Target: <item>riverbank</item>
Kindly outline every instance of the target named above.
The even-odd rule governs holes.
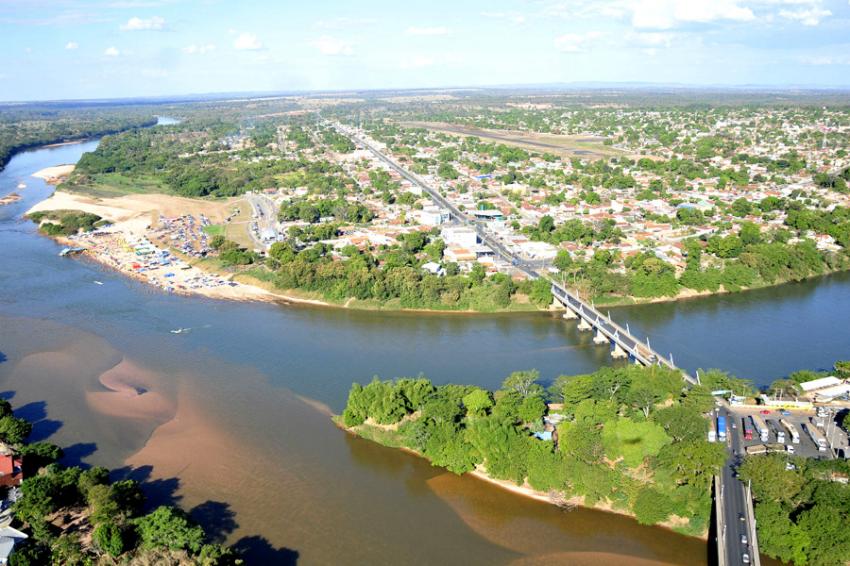
[[[85,248],[84,255],[127,276],[173,293],[246,301],[280,301],[288,303],[335,308],[377,311],[402,311],[428,313],[479,314],[472,310],[446,310],[408,309],[391,303],[381,304],[375,302],[350,299],[340,303],[331,302],[316,295],[295,290],[280,290],[270,280],[264,280],[249,272],[230,272],[216,260],[195,258],[174,248],[170,234],[160,229],[164,218],[178,218],[187,215],[197,218],[204,216],[214,223],[223,223],[229,212],[241,199],[236,197],[220,201],[205,200],[158,194],[143,194],[106,198],[99,198],[58,190],[48,198],[32,207],[27,213],[75,210],[96,214],[111,224],[94,232],[54,238],[65,246]],[[132,243],[146,240],[167,250],[189,265],[191,269],[176,269],[171,265],[166,266],[142,265],[140,258],[134,253]],[[55,178],[60,172],[68,170],[66,166],[43,169],[36,174],[42,178]],[[497,312],[531,312],[541,310],[531,305],[518,304]]]
[[[73,164],[69,164],[65,165],[61,165],[48,167],[40,170],[32,174],[32,177],[39,178],[45,181],[46,183],[54,185],[59,184],[73,172],[76,166]]]
[[[510,481],[491,477],[484,466],[480,465],[465,473],[519,496],[556,506],[567,510],[577,507],[629,517],[635,519],[635,514],[627,509],[617,508],[608,501],[600,501],[591,505],[587,504],[585,497],[576,495],[571,496],[560,492],[544,492],[536,490],[525,481],[520,485]],[[430,462],[424,454],[401,444],[396,434],[399,425],[380,425],[369,420],[363,424],[350,427],[345,426],[340,415],[331,417],[336,426],[348,434],[391,448],[397,449]],[[673,515],[665,521],[654,525],[690,537],[706,540],[709,532],[705,531],[697,536],[681,531],[682,527],[687,525],[687,518]]]
[[[161,217],[205,216],[215,223],[223,223],[229,212],[241,199],[237,197],[216,201],[157,194],[140,194],[101,198],[57,190],[52,196],[31,208],[27,213],[62,210],[78,210],[98,215],[112,223],[110,227],[99,231],[100,236],[80,235],[67,239],[57,238],[62,244],[87,248],[86,255],[100,263],[116,269],[125,275],[171,292],[221,299],[271,301],[322,307],[384,312],[404,312],[428,314],[499,314],[541,312],[564,310],[557,307],[539,308],[527,300],[513,300],[507,308],[490,311],[414,308],[403,307],[398,300],[383,302],[350,298],[339,301],[329,300],[319,294],[293,289],[280,289],[273,283],[273,273],[264,267],[235,271],[212,258],[200,259],[183,254],[172,246],[167,233],[157,233]],[[721,287],[715,291],[700,291],[684,288],[674,297],[637,298],[633,297],[603,297],[595,299],[595,305],[610,307],[678,302],[718,295],[726,295],[788,284],[793,281],[778,281],[772,284],[759,284],[733,291]],[[169,250],[194,268],[188,272],[170,269],[138,269],[133,267],[139,260],[129,251],[128,242],[148,240]],[[45,168],[32,175],[55,183],[74,170],[72,165]],[[811,279],[843,271],[834,270],[807,278]],[[204,281],[203,277],[212,277],[213,281]]]
[[[837,274],[850,272],[850,269],[828,269],[823,272],[796,280],[782,280],[771,283],[764,283],[743,287],[737,290],[728,290],[721,285],[719,289],[715,291],[705,290],[699,291],[683,287],[676,296],[668,296],[648,298],[638,298],[633,296],[613,297],[596,297],[592,300],[597,307],[613,307],[657,304],[678,303],[715,296],[736,295],[748,292],[780,287],[815,280]]]

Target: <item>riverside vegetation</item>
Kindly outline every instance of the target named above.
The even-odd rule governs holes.
[[[341,107],[325,112],[343,123],[367,113],[364,130],[411,170],[430,179],[459,209],[501,210],[512,233],[557,248],[554,276],[598,303],[624,303],[769,286],[850,268],[850,211],[846,197],[850,168],[846,166],[847,112],[839,108],[765,106],[646,107],[646,100],[626,100],[627,109],[590,109],[554,96],[555,110],[515,109],[507,97],[492,97],[487,102],[375,107],[367,104]],[[182,123],[165,129],[134,130],[105,138],[96,151],[85,155],[63,189],[107,196],[132,192],[163,192],[198,198],[218,198],[271,189],[279,192],[285,244],[273,250],[264,266],[244,254],[229,253],[244,270],[283,289],[304,291],[329,302],[349,302],[349,306],[457,310],[532,309],[550,304],[545,282],[533,286],[469,273],[471,265],[457,265],[445,258],[446,245],[436,232],[417,236],[414,216],[428,201],[359,153],[348,139],[317,123],[313,116],[269,112],[275,103],[267,101],[253,113],[238,104],[218,106],[216,113],[192,104],[181,107]],[[620,149],[604,158],[565,157],[401,124],[411,119],[516,128],[525,133],[594,134]],[[377,228],[402,232],[396,243],[360,245],[357,251],[334,244],[353,232]],[[422,264],[437,263],[450,277],[444,278],[423,271]],[[822,121],[839,126],[824,135],[810,125]],[[758,138],[742,134],[760,119]],[[663,234],[647,231],[650,224],[663,227]],[[286,100],[278,110],[289,109],[296,103]]]
[[[44,564],[78,565],[153,564],[221,566],[241,563],[232,550],[222,545],[209,543],[203,528],[195,523],[179,507],[161,506],[145,512],[145,498],[139,483],[128,479],[112,481],[108,470],[102,467],[84,468],[76,466],[66,467],[57,462],[64,456],[61,447],[45,442],[26,443],[33,427],[28,421],[14,416],[9,402],[0,398],[0,439],[17,450],[23,459],[24,480],[20,488],[21,495],[13,506],[14,524],[26,530],[30,538],[16,548],[10,559],[10,566],[40,566]]]
[[[158,121],[149,107],[134,107],[125,105],[85,107],[59,103],[41,103],[43,104],[20,105],[0,107],[0,170],[5,166],[15,152],[42,145],[77,140],[99,136],[133,128],[139,128],[154,125]]]
[[[664,524],[689,535],[702,536],[707,532],[711,506],[710,481],[726,459],[725,446],[708,442],[706,413],[714,407],[711,387],[748,387],[746,383],[715,370],[703,372],[703,385],[685,389],[679,372],[657,367],[628,366],[617,368],[604,368],[588,375],[558,377],[547,392],[539,383],[535,370],[511,373],[498,391],[453,384],[436,386],[424,378],[409,378],[352,385],[345,411],[337,419],[340,425],[363,437],[389,446],[407,448],[458,475],[475,470],[497,480],[506,480],[550,496],[554,502],[578,502],[632,515],[642,524]],[[532,434],[544,428],[543,416],[562,415],[564,420],[557,426],[557,441],[541,440]],[[546,403],[547,398],[557,401],[556,405]]]

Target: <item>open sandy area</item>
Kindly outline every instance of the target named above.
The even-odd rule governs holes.
[[[205,216],[213,222],[222,222],[236,198],[225,201],[209,201],[157,194],[139,194],[103,199],[60,191],[56,191],[52,196],[31,208],[27,213],[61,210],[77,210],[96,214],[112,223],[108,226],[95,232],[59,239],[68,246],[85,248],[85,254],[97,261],[132,277],[174,293],[203,295],[214,298],[238,300],[273,300],[279,297],[269,291],[256,286],[231,281],[231,274],[222,275],[180,262],[180,268],[174,266],[176,262],[165,265],[142,258],[134,251],[134,246],[153,237],[160,216],[177,217],[184,215]]]
[[[36,172],[31,176],[42,179],[51,184],[56,184],[69,175],[75,169],[75,165],[72,164],[68,165],[63,165],[48,167]]]

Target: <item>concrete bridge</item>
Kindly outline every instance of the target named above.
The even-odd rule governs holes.
[[[690,384],[696,385],[699,381],[676,366],[673,360],[672,354],[665,358],[651,348],[648,339],[645,344],[632,335],[628,327],[624,328],[612,320],[609,315],[604,315],[593,306],[557,283],[552,283],[551,290],[554,300],[566,309],[565,319],[579,319],[578,329],[584,331],[590,331],[594,333],[594,342],[601,344],[610,344],[612,358],[626,358],[644,366],[658,365],[681,371],[684,379]]]
[[[553,283],[551,288],[554,300],[566,309],[565,319],[579,319],[579,330],[588,330],[595,333],[594,341],[599,344],[610,344],[612,356],[616,358],[627,358],[644,366],[658,365],[681,371],[684,379],[690,384],[697,384],[698,380],[676,366],[671,353],[666,357],[660,355],[650,347],[648,340],[644,343],[633,336],[628,328],[623,328],[577,295],[558,283]],[[513,253],[486,231],[484,227],[472,220],[427,183],[397,163],[394,159],[387,155],[357,131],[347,131],[338,124],[324,121],[325,125],[333,127],[338,132],[348,137],[358,145],[367,149],[406,180],[419,188],[430,197],[433,202],[449,211],[453,219],[474,229],[481,243],[489,247],[502,258],[534,279],[541,277],[537,270],[544,266],[539,262],[530,261]]]

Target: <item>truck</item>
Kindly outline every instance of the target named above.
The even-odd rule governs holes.
[[[748,441],[753,439],[753,429],[747,417],[742,418],[744,440]]]
[[[727,437],[726,420],[725,416],[718,416],[717,421],[717,436],[719,441],[726,441]]]
[[[717,442],[717,428],[716,423],[714,418],[709,419],[708,442]]]
[[[755,430],[758,434],[762,442],[767,442],[769,439],[769,431],[767,427],[763,418],[759,415],[753,415],[749,418],[751,418]]]
[[[789,434],[793,444],[799,444],[800,440],[799,433],[794,425],[785,419],[781,419],[780,424],[785,427]]]
[[[822,433],[818,429],[813,422],[803,424],[806,430],[812,441],[817,445],[819,451],[827,451],[827,443],[826,439]]]
[[[768,449],[766,445],[762,444],[754,444],[756,445],[746,446],[745,451],[747,455],[758,455],[767,453]]]

